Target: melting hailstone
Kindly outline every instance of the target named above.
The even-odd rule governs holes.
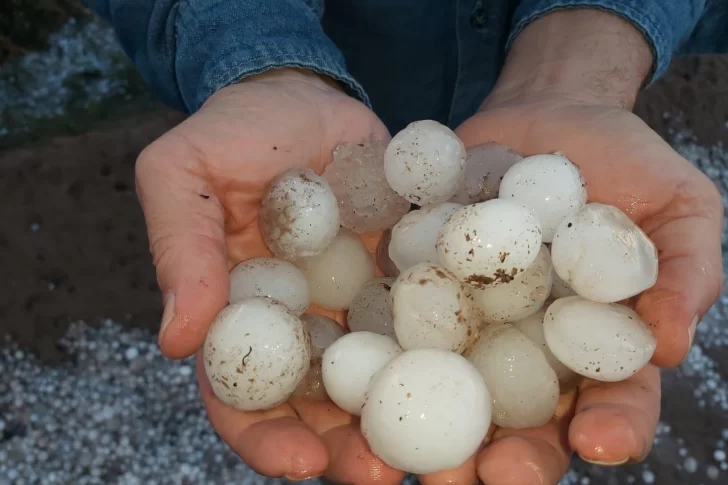
[[[310,304],[310,295],[308,285],[304,276],[296,266],[289,262],[272,258],[261,257],[251,259],[240,263],[233,268],[230,273],[230,303],[235,303],[251,297],[262,297],[271,298],[280,302],[295,314],[300,315],[304,313]]]
[[[388,336],[396,340],[396,336],[393,325],[392,305],[390,292],[396,278],[386,277],[388,278],[377,278],[369,281],[360,289],[349,308],[347,318],[347,324],[351,332],[366,331]]]
[[[550,298],[556,299],[563,298],[570,296],[574,296],[577,294],[558,274],[554,269],[553,274],[553,281],[552,285]]]
[[[400,272],[396,265],[391,259],[389,255],[389,246],[391,239],[391,228],[383,232],[377,246],[376,255],[376,263],[380,270],[388,277],[397,277]]]
[[[511,166],[524,158],[505,146],[490,142],[467,149],[467,157],[464,178],[457,191],[449,201],[465,205],[471,204],[497,198],[501,180]]]
[[[293,395],[315,400],[324,400],[329,399],[323,383],[322,372],[322,357],[325,350],[335,341],[344,335],[345,333],[341,326],[334,320],[326,316],[315,314],[306,314],[301,316],[301,320],[310,337],[311,361],[309,369],[306,375],[294,392]]]

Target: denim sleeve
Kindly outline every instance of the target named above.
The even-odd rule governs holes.
[[[353,95],[369,105],[368,98],[359,83],[347,72],[343,56],[333,42],[326,36],[320,23],[324,0],[86,0],[87,4],[112,24],[123,47],[135,64],[152,91],[168,105],[187,112],[194,112],[216,91],[249,75],[260,73],[273,68],[292,67],[308,69],[331,77],[343,83]]]
[[[673,55],[682,44],[688,39],[704,12],[706,0],[526,0],[522,0],[514,14],[513,24],[507,45],[531,22],[555,10],[582,8],[591,8],[611,12],[631,23],[642,32],[651,47],[654,59],[648,85],[660,78],[666,71]]]

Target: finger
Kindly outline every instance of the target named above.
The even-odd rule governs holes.
[[[169,358],[182,358],[191,355],[201,347],[210,323],[227,302],[229,288],[222,207],[202,176],[201,162],[182,148],[183,144],[168,134],[146,149],[139,157],[136,167],[136,186],[146,221],[151,250],[157,272],[157,279],[165,297],[165,308],[159,340],[162,351]]]
[[[210,422],[221,437],[236,454],[251,468],[259,474],[269,477],[284,477],[295,480],[321,476],[328,465],[328,455],[324,444],[312,429],[299,420],[293,408],[286,404],[267,411],[257,412],[240,412],[226,405],[215,396],[203,368],[202,359],[197,358],[197,369],[200,391]]]
[[[585,461],[603,465],[619,465],[631,460],[640,462],[650,451],[659,417],[660,409],[660,376],[658,368],[649,364],[647,367],[626,381],[610,383],[586,380],[582,383],[576,409],[576,413],[569,430],[569,443],[576,453]]]
[[[472,455],[467,461],[457,468],[424,475],[419,475],[417,478],[421,485],[471,485],[477,483],[478,479],[476,471],[476,455]]]

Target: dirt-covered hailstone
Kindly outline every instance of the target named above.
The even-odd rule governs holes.
[[[392,305],[390,292],[396,278],[387,277],[373,279],[366,283],[357,294],[349,308],[347,316],[347,326],[351,332],[366,331],[388,336],[396,340],[396,336],[393,324]]]
[[[299,396],[314,400],[327,400],[328,396],[325,389],[322,378],[322,357],[325,350],[335,341],[344,335],[344,331],[340,325],[334,320],[323,315],[313,314],[306,314],[301,316],[301,320],[310,337],[311,361],[309,369],[304,378],[293,393],[294,396]]]
[[[493,142],[468,148],[464,177],[455,194],[449,201],[466,205],[497,198],[501,181],[506,172],[516,163],[524,158],[507,147]]]
[[[296,266],[289,262],[277,259],[261,257],[248,260],[238,264],[230,271],[230,303],[235,303],[251,297],[265,297],[274,299],[283,304],[296,315],[300,315],[304,313],[310,304],[310,295],[308,285],[304,276]]]

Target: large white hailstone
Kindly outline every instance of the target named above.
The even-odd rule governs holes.
[[[589,301],[577,295],[557,300],[548,307],[544,320],[544,334],[549,348],[557,359],[580,375],[596,380],[610,382],[625,380],[643,368],[652,357],[656,346],[656,340],[646,323],[642,321],[638,314],[628,307],[614,303],[600,303]]]
[[[477,329],[470,315],[471,311],[470,304],[467,294],[461,283],[456,280],[441,267],[430,263],[420,263],[401,273],[392,287],[391,294],[393,305],[394,327],[398,341],[405,350],[421,348],[438,348],[460,353],[477,337]]]
[[[535,344],[539,346],[549,364],[556,374],[560,384],[560,388],[562,392],[571,388],[578,383],[579,375],[562,363],[553,355],[546,342],[543,323],[544,317],[547,309],[543,308],[535,313],[523,319],[513,322],[513,326],[520,331]]]
[[[380,270],[388,277],[397,277],[400,272],[396,265],[391,259],[389,255],[389,244],[391,240],[391,228],[383,232],[377,246],[376,255],[376,263]]]
[[[465,172],[463,180],[459,186],[457,191],[450,201],[466,205],[497,198],[501,181],[506,172],[516,163],[524,158],[507,147],[493,142],[490,142],[467,149],[467,155]]]
[[[509,324],[499,324],[486,327],[480,338],[468,352],[466,356],[484,378],[492,400],[492,419],[494,424],[505,428],[518,429],[536,427],[546,424],[556,411],[559,397],[559,384],[557,376],[539,347],[521,332]]]
[[[462,281],[474,287],[482,288],[494,284],[507,283],[534,263],[540,250],[542,238],[540,224],[534,212],[522,204],[514,201],[499,199],[492,200],[463,207],[454,212],[441,228],[436,245],[440,263]]]
[[[392,305],[390,292],[396,278],[387,277],[385,278],[377,278],[369,281],[360,289],[349,308],[347,316],[347,325],[351,332],[366,331],[388,336],[396,340],[396,336],[393,324]]]
[[[543,234],[543,242],[551,242],[558,226],[564,218],[574,214],[586,204],[587,198],[586,185],[577,166],[564,156],[560,154],[530,156],[512,166],[503,177],[500,185],[499,198],[517,200],[534,209],[540,221]]]
[[[402,353],[402,348],[390,337],[369,332],[363,331],[349,333],[340,338],[327,348],[322,357],[322,371],[324,386],[331,400],[342,409],[353,415],[360,415],[365,399],[366,392],[372,376],[394,358]]]
[[[274,299],[282,303],[297,316],[304,313],[310,304],[310,295],[307,281],[304,276],[295,265],[287,261],[262,257],[248,260],[240,263],[233,268],[230,273],[230,303],[235,303],[251,297],[265,297]]]
[[[384,154],[384,168],[387,182],[400,195],[411,202],[420,205],[432,204],[446,201],[454,195],[464,176],[466,157],[466,151],[462,142],[453,131],[438,122],[430,120],[412,122],[393,137]]]
[[[308,371],[306,375],[292,395],[303,397],[314,400],[326,400],[328,397],[323,383],[322,374],[322,357],[325,350],[335,341],[344,335],[345,333],[341,326],[334,320],[326,316],[315,314],[306,314],[301,316],[301,320],[310,337],[311,363]]]
[[[563,298],[570,296],[574,296],[577,294],[558,274],[554,269],[553,274],[553,281],[550,298],[556,299]]]
[[[289,170],[275,178],[268,186],[263,196],[259,217],[261,232],[265,243],[274,255],[280,258],[292,261],[304,257],[309,257],[322,253],[335,237],[339,229],[339,213],[338,202],[327,182],[313,171],[307,168]]]
[[[400,272],[416,264],[424,262],[437,263],[438,259],[437,251],[435,246],[440,229],[446,220],[458,209],[463,205],[449,202],[442,203],[424,206],[418,210],[414,210],[405,215],[392,229],[389,245],[389,256]]]
[[[277,301],[265,298],[250,298],[226,307],[215,318],[207,335],[203,349],[204,367],[215,394],[221,401],[236,409],[247,411],[270,409],[287,400],[307,373],[310,363],[309,337],[298,317]]]
[[[644,232],[621,211],[615,207],[598,203],[589,203],[575,214],[566,218],[558,228],[551,247],[553,265],[556,272],[578,295],[596,302],[608,303],[621,301],[636,295],[656,284],[658,269],[658,257],[655,245]]]
[[[483,379],[476,369],[460,355],[440,349],[419,349],[406,351],[391,361],[375,375],[371,382],[362,414],[361,429],[373,453],[390,466],[410,473],[423,474],[456,468],[461,465],[478,450],[490,426],[490,397]]]
[[[472,287],[470,294],[483,319],[487,323],[504,323],[522,319],[538,311],[544,304],[550,294],[553,280],[553,270],[549,251],[546,246],[542,245],[535,262],[523,272],[516,275],[512,281],[480,289]]]
[[[372,256],[356,234],[346,229],[342,229],[330,245],[319,255],[297,261],[298,266],[308,282],[312,302],[324,308],[331,310],[343,310],[347,309],[362,286],[368,281],[375,277],[375,266]]]
[[[328,182],[339,203],[341,225],[356,232],[380,231],[391,227],[410,210],[410,202],[399,195],[390,187],[386,180],[384,170],[384,153],[387,145],[381,140],[372,138],[360,143],[344,142],[337,146],[333,154],[333,161],[326,167],[323,176]]]

